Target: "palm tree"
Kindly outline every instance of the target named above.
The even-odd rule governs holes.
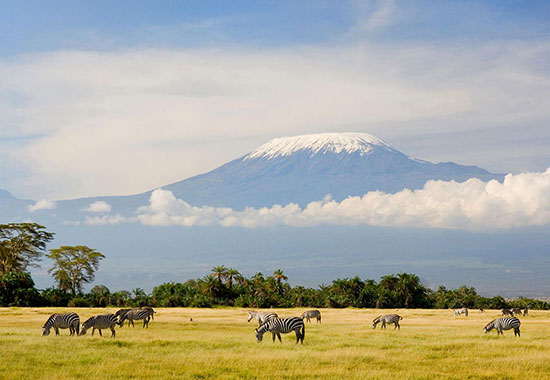
[[[228,286],[231,290],[233,283],[234,278],[237,282],[240,282],[243,277],[238,270],[237,270],[233,268],[229,268],[226,273],[227,283]]]
[[[277,269],[273,274],[272,277],[277,280],[277,286],[280,287],[280,284],[282,280],[285,280],[285,282],[288,278],[283,272],[281,269]]]
[[[217,266],[213,267],[211,271],[211,275],[217,278],[219,284],[221,285],[223,279],[227,278],[228,270],[224,265],[220,265],[222,266]]]

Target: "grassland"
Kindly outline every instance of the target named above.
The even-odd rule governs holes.
[[[149,329],[117,327],[117,337],[113,340],[106,329],[103,336],[68,337],[68,330],[61,330],[61,336],[41,337],[41,327],[51,312],[63,312],[67,309],[41,308],[0,308],[0,379],[274,379],[550,379],[550,312],[531,311],[529,316],[522,318],[521,338],[514,338],[512,330],[498,338],[496,332],[484,335],[481,328],[500,313],[494,310],[481,314],[473,310],[469,317],[454,317],[450,310],[401,310],[397,312],[404,317],[400,331],[372,329],[370,322],[374,317],[394,310],[323,309],[323,324],[306,324],[305,345],[295,345],[295,334],[283,335],[283,343],[272,343],[269,333],[261,344],[257,343],[253,331],[255,324],[246,322],[246,309],[159,309]],[[106,309],[75,309],[83,320],[91,315],[105,313]],[[303,309],[276,310],[282,316],[300,315]]]

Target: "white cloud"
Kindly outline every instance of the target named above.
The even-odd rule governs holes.
[[[40,210],[46,210],[53,209],[57,206],[55,202],[44,199],[36,201],[33,205],[28,206],[27,209],[30,212],[34,212]]]
[[[234,48],[106,52],[62,51],[22,56],[0,61],[0,113],[6,122],[0,125],[0,135],[28,138],[1,149],[7,163],[19,173],[8,186],[18,190],[18,196],[58,198],[138,193],[206,171],[250,151],[270,138],[305,133],[354,131],[372,133],[392,143],[392,138],[429,133],[467,133],[497,125],[522,127],[550,121],[550,111],[546,99],[550,98],[550,80],[540,63],[550,60],[550,43],[504,42],[487,44],[451,45],[357,43],[339,46],[308,46],[255,50]],[[496,142],[507,135],[500,127],[490,132]],[[508,153],[498,152],[493,161],[507,162]],[[476,153],[468,150],[463,157]]]
[[[303,210],[296,204],[257,209],[247,208],[241,212],[228,208],[202,207],[194,207],[177,198],[169,191],[158,189],[151,194],[149,205],[139,209],[137,220],[144,225],[157,225],[208,226],[213,225],[246,227],[251,228],[284,224],[292,226],[314,226],[322,224],[345,225],[366,225],[412,227],[427,227],[474,230],[485,230],[544,225],[550,224],[550,169],[542,173],[524,173],[516,175],[508,174],[502,184],[494,180],[485,183],[477,179],[471,179],[462,183],[451,181],[428,181],[422,189],[412,191],[406,189],[394,194],[388,194],[377,191],[368,193],[361,197],[350,197],[340,202],[326,199],[308,204]]]
[[[103,201],[97,201],[92,203],[87,207],[83,209],[82,210],[82,211],[96,213],[106,213],[111,211],[111,207],[107,202]]]
[[[113,215],[105,215],[90,217],[88,215],[84,221],[84,224],[93,225],[104,225],[119,224],[127,222],[135,222],[137,218],[127,217],[123,216],[119,214]]]

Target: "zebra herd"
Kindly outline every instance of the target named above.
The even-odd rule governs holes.
[[[150,306],[145,308],[121,309],[113,314],[94,315],[81,324],[79,315],[74,312],[50,315],[42,328],[42,336],[48,336],[52,327],[57,335],[59,335],[59,329],[69,329],[70,336],[84,336],[88,330],[92,328],[92,337],[96,329],[102,337],[102,329],[111,329],[111,338],[116,336],[115,325],[122,327],[127,320],[129,325],[135,326],[134,321],[143,320],[143,328],[148,328],[150,320],[154,318],[155,311]],[[312,318],[321,324],[321,314],[319,310],[310,310],[305,312],[299,317],[280,318],[276,312],[248,311],[248,323],[255,318],[259,324],[255,331],[257,341],[262,342],[265,332],[272,332],[273,343],[277,337],[281,343],[281,334],[286,334],[294,331],[296,335],[296,343],[303,343],[305,335],[305,321],[310,322]],[[514,336],[520,336],[520,320],[513,315],[528,315],[528,309],[502,309],[501,312],[504,317],[495,319],[487,324],[484,328],[485,334],[495,329],[498,335],[503,335],[503,330],[514,329]],[[400,321],[404,318],[396,314],[386,314],[377,317],[371,322],[374,330],[379,323],[384,330],[388,324],[394,324],[394,329],[400,329]],[[461,308],[454,311],[455,316],[463,315],[468,316],[468,308]],[[479,313],[485,313],[481,308]]]
[[[57,336],[59,333],[59,329],[69,329],[71,336],[77,335],[81,336],[85,335],[88,330],[92,328],[92,337],[96,329],[102,337],[102,329],[111,329],[111,337],[116,337],[115,325],[122,327],[125,321],[128,320],[128,326],[134,326],[134,320],[143,320],[143,328],[148,327],[150,319],[154,319],[154,315],[155,311],[150,307],[145,308],[129,309],[120,309],[114,314],[110,314],[96,315],[89,318],[80,325],[80,318],[78,314],[74,312],[59,314],[51,314],[42,328],[42,336],[49,336],[52,326]]]

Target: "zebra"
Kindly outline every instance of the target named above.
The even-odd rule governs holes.
[[[133,327],[135,327],[134,322],[134,320],[143,320],[143,328],[147,327],[151,317],[150,311],[149,310],[139,309],[132,309],[126,313],[121,317],[119,325],[123,327],[123,322],[128,319],[128,325],[132,324]]]
[[[154,319],[154,314],[157,312],[151,307],[144,307],[140,309],[145,310],[147,310],[148,311],[150,316],[153,321]]]
[[[304,312],[301,316],[302,321],[304,318],[308,321],[306,322],[310,322],[310,318],[316,318],[317,322],[317,323],[321,323],[321,314],[319,310],[311,310]]]
[[[501,311],[503,316],[504,316],[508,315],[506,316],[514,317],[514,311],[510,309],[502,309]]]
[[[42,328],[42,336],[47,336],[50,334],[50,330],[53,326],[56,335],[59,335],[59,328],[63,329],[68,328],[70,332],[70,336],[79,335],[80,321],[79,315],[73,312],[69,313],[59,314],[52,314],[45,323]]]
[[[305,326],[304,322],[301,318],[297,317],[291,317],[287,318],[273,318],[268,320],[257,328],[255,330],[256,336],[258,343],[262,341],[264,333],[268,331],[272,333],[273,338],[273,342],[275,342],[275,337],[277,337],[282,344],[281,336],[280,335],[281,333],[285,334],[294,331],[296,335],[296,344],[300,341],[302,345],[305,335]]]
[[[120,322],[124,316],[132,309],[119,309],[115,314],[116,318],[117,316]]]
[[[99,331],[99,335],[102,336],[102,329],[109,328],[112,333],[111,337],[114,338],[116,334],[115,331],[115,325],[120,324],[121,326],[121,322],[118,322],[117,316],[114,314],[105,314],[91,317],[82,324],[80,334],[81,336],[85,335],[88,329],[92,328],[92,337],[96,329]]]
[[[512,310],[514,314],[514,315],[518,315],[520,316],[522,315],[522,311],[521,308],[513,308]]]
[[[462,309],[457,309],[454,311],[454,315],[456,316],[460,316],[461,314],[465,314],[463,315],[468,316],[468,309],[466,308],[460,308]]]
[[[520,336],[520,325],[521,323],[519,319],[514,317],[506,317],[504,318],[499,318],[492,321],[487,324],[484,328],[485,334],[496,328],[498,335],[503,335],[503,330],[508,330],[514,328],[514,336]]]
[[[265,312],[253,311],[249,311],[248,314],[248,321],[249,323],[252,319],[256,319],[258,322],[259,327],[267,321],[274,318],[278,318],[278,317],[277,313],[273,312]]]
[[[396,328],[400,330],[400,326],[399,321],[403,319],[402,317],[396,314],[389,314],[385,315],[379,316],[373,320],[373,329],[376,329],[377,324],[381,322],[381,329],[386,329],[386,324],[394,323],[394,331]]]
[[[528,308],[525,308],[523,312],[523,316],[527,316],[528,314]]]

